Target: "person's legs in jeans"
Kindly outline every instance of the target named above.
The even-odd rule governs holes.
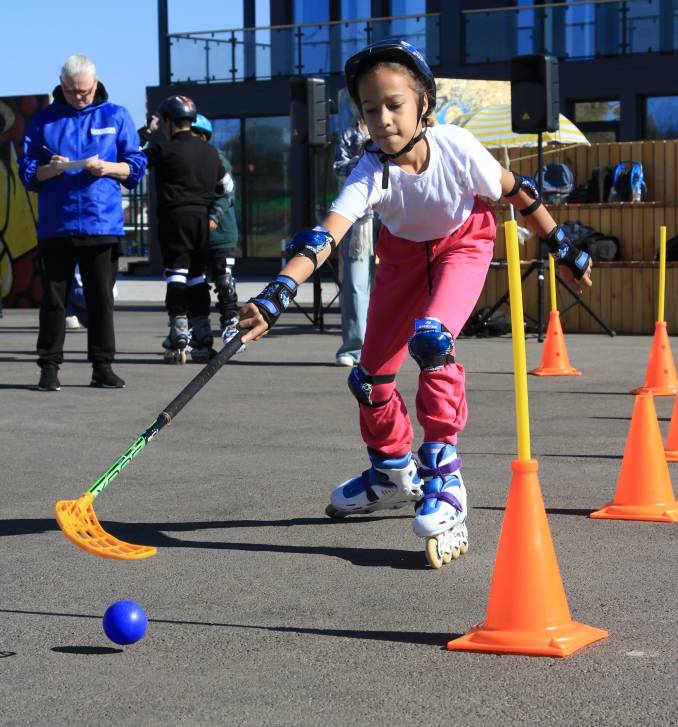
[[[342,343],[336,353],[337,363],[349,363],[348,358],[352,359],[351,363],[357,363],[360,359],[360,352],[365,336],[372,274],[374,269],[374,256],[371,241],[372,218],[364,218],[355,223],[342,243],[343,265],[341,299]],[[355,245],[356,237],[363,238],[364,244]]]

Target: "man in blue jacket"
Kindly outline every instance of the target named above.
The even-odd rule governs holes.
[[[24,155],[20,165],[20,174],[25,187],[38,193],[38,243],[44,292],[40,310],[40,326],[37,344],[38,362],[41,372],[38,390],[55,391],[61,389],[57,374],[62,361],[65,336],[65,308],[75,266],[79,264],[89,318],[88,335],[88,358],[93,367],[91,386],[102,388],[123,388],[125,382],[113,372],[111,366],[115,353],[113,313],[113,259],[124,235],[121,184],[130,189],[135,187],[144,175],[147,163],[133,122],[127,110],[108,101],[108,94],[97,77],[95,65],[87,56],[73,55],[65,61],[52,104],[34,117],[24,140]],[[83,162],[77,169],[67,166],[70,161]]]

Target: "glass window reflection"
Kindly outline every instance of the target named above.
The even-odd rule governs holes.
[[[245,120],[245,140],[246,240],[248,257],[280,257],[280,241],[289,237],[290,225],[290,193],[289,168],[290,119],[283,117],[249,118]]]

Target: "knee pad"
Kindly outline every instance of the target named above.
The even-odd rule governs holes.
[[[224,273],[215,278],[214,281],[215,288],[218,294],[222,294],[226,296],[232,296],[235,292],[235,281],[233,277],[231,269],[227,267]]]
[[[392,393],[384,400],[376,402],[372,400],[373,388],[375,384],[383,384],[395,382],[395,374],[390,374],[378,376],[372,376],[365,371],[359,366],[354,366],[351,371],[348,378],[348,387],[359,403],[367,406],[374,407],[384,406],[391,399]]]
[[[422,371],[435,371],[455,361],[453,353],[454,349],[454,342],[451,334],[438,319],[434,318],[415,319],[415,334],[408,339],[408,349],[410,354],[416,361]]]

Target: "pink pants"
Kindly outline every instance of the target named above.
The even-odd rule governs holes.
[[[370,301],[365,339],[361,353],[361,366],[369,374],[375,376],[397,373],[408,353],[407,340],[414,332],[414,320],[427,317],[438,318],[456,339],[480,296],[492,256],[496,229],[494,215],[486,204],[477,199],[473,212],[463,226],[448,237],[427,242],[415,242],[395,237],[383,226],[375,249],[380,261]],[[464,386],[464,368],[453,362],[436,371],[420,371],[416,404],[417,417],[424,430],[424,440],[456,444],[458,432],[464,428],[467,418],[467,405]],[[388,456],[404,455],[412,449],[413,429],[404,403],[393,382],[373,384],[372,401],[388,401],[386,405],[375,407],[359,405],[361,434],[368,447]]]

